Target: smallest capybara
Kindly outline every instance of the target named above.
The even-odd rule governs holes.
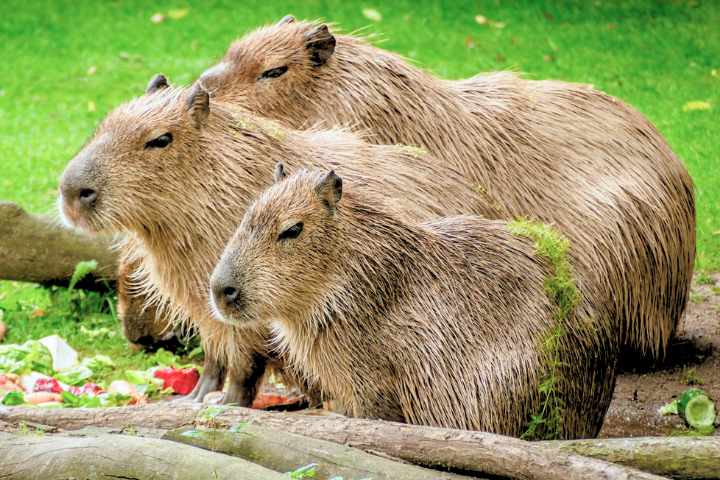
[[[277,166],[274,184],[251,205],[211,276],[211,300],[218,319],[236,325],[270,324],[276,347],[288,355],[292,367],[336,401],[347,414],[426,425],[488,431],[505,434],[567,438],[596,436],[610,401],[615,377],[613,342],[592,322],[600,312],[576,292],[568,259],[561,255],[568,242],[549,227],[524,221],[507,223],[470,216],[455,216],[414,225],[393,214],[359,184],[345,185],[332,170],[303,170],[287,178],[281,165]],[[538,245],[550,238],[556,238],[556,251],[544,257]],[[535,229],[543,233],[534,244],[531,232]]]
[[[186,347],[181,339],[186,336],[175,330],[168,320],[168,315],[159,307],[146,301],[146,297],[135,283],[134,278],[141,261],[122,258],[119,266],[117,278],[117,315],[120,321],[125,336],[132,348],[141,349],[152,352],[161,348],[176,353]]]

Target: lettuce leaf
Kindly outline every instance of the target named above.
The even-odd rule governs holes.
[[[53,358],[49,351],[43,344],[36,340],[29,340],[21,345],[14,344],[8,345],[0,345],[0,372],[7,372],[22,375],[35,371],[47,375],[53,375]]]
[[[25,403],[24,394],[20,391],[11,391],[6,394],[2,399],[2,405],[11,406],[21,405]]]

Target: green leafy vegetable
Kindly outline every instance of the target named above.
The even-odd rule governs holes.
[[[2,405],[11,406],[22,405],[25,401],[23,392],[17,391],[11,391],[4,396],[2,400]]]
[[[0,372],[7,372],[22,375],[35,371],[44,374],[49,375],[53,375],[53,361],[52,356],[49,351],[43,344],[36,340],[29,340],[21,345],[14,344],[10,345],[0,345]]]
[[[180,365],[179,359],[172,353],[160,347],[152,356],[152,360],[159,366],[176,367]]]
[[[128,381],[136,386],[138,393],[155,398],[160,397],[173,392],[170,388],[168,393],[163,389],[164,381],[160,378],[155,378],[153,374],[153,369],[149,369],[144,371],[140,370],[129,370],[125,372],[125,376]]]
[[[91,370],[92,370],[94,376],[103,375],[110,373],[115,369],[116,365],[114,361],[108,356],[100,354],[87,358],[82,361],[81,365],[85,366]]]
[[[131,396],[118,393],[112,393],[101,397],[102,406],[112,407],[113,406],[124,406],[128,404],[131,400]]]
[[[102,406],[101,399],[97,396],[92,396],[87,394],[77,395],[67,391],[63,391],[61,394],[64,407],[75,408],[81,407],[88,408],[96,408]]]
[[[84,384],[86,380],[93,376],[93,371],[84,364],[81,364],[74,367],[60,371],[55,376],[56,379],[67,384],[76,386]]]

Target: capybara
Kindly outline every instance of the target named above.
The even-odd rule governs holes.
[[[250,206],[210,279],[215,315],[236,326],[270,325],[278,349],[287,353],[290,364],[353,415],[443,427],[488,431],[517,436],[526,432],[531,416],[543,410],[541,384],[552,373],[557,438],[594,437],[600,428],[613,391],[612,347],[594,327],[596,308],[573,287],[567,257],[560,251],[555,264],[538,254],[533,240],[515,231],[514,224],[472,216],[447,217],[420,223],[406,221],[389,210],[358,182],[344,181],[333,171],[305,170],[285,178],[280,168],[275,183]],[[555,247],[561,250],[567,245],[560,236]],[[561,288],[551,287],[561,281],[570,281]]]
[[[589,86],[555,81],[530,81],[511,73],[492,73],[456,81],[440,80],[394,54],[371,45],[359,37],[332,34],[326,25],[285,18],[278,24],[258,29],[232,44],[220,63],[206,71],[199,80],[216,98],[245,106],[252,111],[299,129],[318,124],[329,126],[344,125],[368,132],[370,142],[417,145],[458,170],[499,201],[510,219],[522,215],[554,224],[570,239],[572,251],[578,254],[577,275],[596,285],[605,297],[617,302],[612,318],[621,343],[632,358],[662,359],[685,308],[694,264],[695,248],[695,214],[693,184],[684,166],[650,122],[627,104]]]
[[[152,352],[162,348],[171,352],[177,353],[184,349],[187,335],[176,331],[158,306],[152,304],[146,305],[145,298],[141,291],[134,291],[133,275],[140,266],[140,262],[127,259],[123,259],[121,254],[117,279],[117,315],[121,322],[124,334],[126,338],[134,348],[139,348]]]
[[[130,233],[128,258],[140,258],[140,273],[148,299],[170,307],[169,315],[197,326],[206,354],[205,372],[192,398],[200,398],[217,387],[226,369],[230,382],[224,401],[250,405],[267,360],[265,332],[247,331],[225,326],[214,320],[208,306],[207,283],[210,274],[250,200],[271,181],[270,168],[280,159],[289,165],[328,165],[387,199],[389,207],[408,218],[417,220],[468,212],[491,217],[499,215],[484,192],[477,192],[459,174],[440,167],[414,168],[418,161],[437,166],[440,162],[423,160],[425,154],[415,147],[370,145],[354,134],[333,130],[300,132],[288,129],[229,105],[209,101],[208,93],[197,85],[192,91],[169,87],[163,77],[151,81],[147,94],[112,111],[87,143],[66,168],[61,180],[61,204],[65,217],[74,224],[91,231],[124,231]]]

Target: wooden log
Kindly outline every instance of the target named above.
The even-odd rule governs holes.
[[[243,422],[355,447],[370,452],[377,452],[422,466],[444,470],[451,469],[478,475],[493,475],[525,480],[588,479],[652,479],[665,478],[607,462],[558,451],[552,451],[540,444],[488,433],[407,425],[393,422],[358,419],[326,414],[268,412],[237,407],[213,407],[212,423],[216,426],[232,426]],[[103,427],[121,427],[129,425],[168,429],[205,421],[208,416],[206,406],[188,403],[162,403],[145,406],[99,409],[68,409],[52,411],[17,407],[0,409],[0,420],[13,423],[28,421],[70,429],[93,425]]]
[[[98,268],[79,283],[76,288],[96,290],[105,290],[109,287],[105,281],[114,281],[117,271],[117,263],[116,254],[110,248],[110,239],[99,236],[91,236],[63,227],[58,222],[47,217],[30,214],[17,205],[9,202],[0,202],[0,271],[0,279],[33,282],[49,285],[67,285],[77,264],[82,261],[93,260],[98,261]]]
[[[63,478],[102,479],[110,478],[123,479],[180,480],[210,479],[287,480],[287,476],[241,459],[159,439],[109,434],[86,436],[16,434],[0,433],[0,478],[7,480],[42,480]]]
[[[249,424],[241,424],[232,431],[189,427],[168,432],[162,438],[239,457],[277,471],[291,471],[305,464],[316,464],[316,480],[325,480],[335,477],[350,478],[371,478],[375,480],[421,480],[466,479],[470,477],[435,471],[395,461],[365,452],[361,450],[343,445]]]
[[[540,442],[544,446],[551,450],[577,454],[616,463],[678,479],[720,479],[720,436],[707,437],[647,437],[625,438]]]

